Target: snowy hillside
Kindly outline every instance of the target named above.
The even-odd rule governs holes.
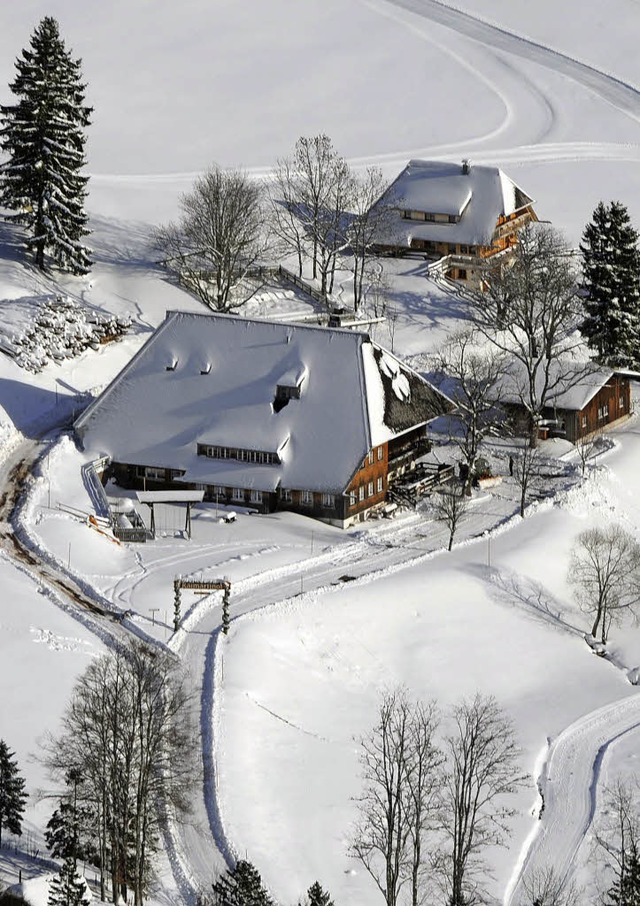
[[[89,200],[95,267],[87,279],[42,275],[25,261],[14,229],[0,225],[0,334],[10,342],[25,334],[37,308],[59,294],[87,313],[131,325],[123,337],[55,357],[34,374],[0,351],[0,481],[16,490],[15,463],[40,454],[14,529],[38,562],[18,561],[4,511],[1,535],[0,735],[16,753],[30,793],[19,851],[0,849],[0,883],[51,868],[30,858],[46,856],[43,832],[53,808],[50,780],[38,758],[45,733],[57,731],[75,679],[111,641],[50,576],[64,576],[124,617],[125,629],[171,647],[189,668],[198,700],[205,781],[196,787],[192,825],[168,830],[151,904],[192,903],[228,860],[245,855],[257,865],[278,903],[294,903],[317,878],[339,905],[383,903],[370,878],[347,852],[359,782],[356,738],[373,724],[381,691],[397,683],[445,707],[478,689],[495,696],[514,720],[529,784],[518,797],[509,845],[492,853],[491,897],[518,905],[520,868],[554,863],[594,894],[589,852],[606,782],[637,770],[640,699],[629,678],[640,665],[640,629],[630,623],[613,631],[611,659],[594,658],[581,637],[587,627],[566,581],[570,548],[583,528],[617,522],[640,535],[637,417],[611,435],[616,444],[595,462],[584,485],[570,455],[555,462],[552,498],[534,501],[524,522],[515,516],[518,494],[499,450],[494,463],[504,481],[474,499],[472,513],[449,556],[444,531],[427,509],[345,533],[289,513],[222,523],[214,504],[194,510],[193,540],[183,538],[184,511],[167,507],[158,511],[159,539],[144,546],[117,545],[86,524],[93,505],[81,476],[85,458],[58,428],[115,376],[170,310],[203,311],[157,265],[150,238],[153,227],[176,216],[179,196],[208,164],[245,168],[261,179],[302,135],[325,133],[356,168],[376,164],[394,178],[412,157],[498,165],[534,199],[537,214],[565,231],[574,246],[598,201],[621,200],[640,228],[640,64],[635,46],[640,20],[637,0],[508,2],[416,0],[187,0],[177,5],[118,0],[96,5],[73,0],[25,0],[0,12],[0,102],[8,103],[14,60],[42,15],[57,16],[65,41],[82,60],[88,101],[96,109],[89,132]],[[448,332],[468,316],[464,301],[426,279],[421,261],[388,262],[394,319],[374,328],[374,340],[417,363],[439,348]],[[185,597],[185,627],[172,635],[173,578],[177,575],[231,578],[233,630],[216,644],[220,597]],[[245,310],[264,318],[301,309],[302,300],[274,285]],[[538,821],[538,788],[546,792],[545,822]]]

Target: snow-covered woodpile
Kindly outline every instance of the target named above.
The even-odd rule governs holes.
[[[117,339],[127,332],[132,318],[101,313],[87,307],[69,297],[48,296],[16,300],[7,308],[3,308],[3,317],[0,326],[0,350],[13,357],[22,368],[35,373],[41,371],[48,363],[76,357],[88,348],[96,350],[103,344]]]

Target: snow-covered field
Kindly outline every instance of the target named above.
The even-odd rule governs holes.
[[[370,904],[380,895],[346,850],[359,780],[355,738],[373,724],[380,691],[397,682],[445,707],[477,689],[494,694],[514,719],[531,785],[521,795],[508,847],[493,854],[495,899],[516,897],[519,867],[554,860],[589,885],[588,842],[607,779],[638,768],[640,702],[626,672],[640,665],[640,631],[632,624],[613,632],[612,660],[593,658],[582,638],[586,619],[575,610],[566,578],[569,549],[582,528],[613,520],[640,534],[639,480],[640,430],[636,420],[613,433],[616,443],[583,486],[560,485],[555,500],[535,503],[525,521],[512,517],[516,492],[509,479],[477,499],[454,552],[446,555],[444,532],[423,513],[345,533],[295,516],[241,517],[234,525],[221,523],[213,505],[197,512],[191,543],[182,538],[183,513],[162,512],[158,542],[133,548],[115,546],[57,504],[91,510],[80,472],[83,459],[67,437],[48,447],[22,513],[21,532],[41,554],[130,616],[130,629],[168,643],[189,663],[203,702],[203,756],[215,779],[194,800],[194,824],[171,837],[154,903],[176,903],[188,889],[207,884],[226,856],[248,855],[281,903],[296,902],[316,877],[340,903]],[[151,228],[176,214],[178,197],[208,163],[244,167],[262,177],[302,134],[327,133],[356,167],[377,164],[392,177],[414,156],[498,164],[536,199],[537,213],[565,231],[575,244],[597,201],[621,200],[640,227],[640,65],[635,47],[640,20],[637,0],[506,2],[414,0],[187,0],[179,4],[24,0],[0,12],[0,87],[13,79],[13,60],[42,15],[56,15],[67,43],[81,58],[95,117],[89,141],[90,198],[96,266],[90,278],[53,280],[24,265],[12,230],[0,226],[0,293],[5,336],[27,306],[59,292],[102,312],[134,319],[128,337],[30,374],[0,355],[0,448],[4,457],[106,385],[171,309],[198,309],[198,303],[163,278],[150,245]],[[74,680],[104,644],[73,611],[2,553],[0,620],[0,736],[16,751],[31,793],[22,848],[43,853],[42,833],[53,804],[39,795],[49,782],[37,758],[43,733],[56,731]],[[436,349],[465,306],[425,280],[417,261],[391,265],[396,353],[416,356]],[[187,600],[186,628],[169,638],[174,574],[231,577],[234,622],[230,636],[214,650],[209,637],[221,618],[218,598]],[[300,309],[302,303],[275,290],[250,308],[258,314]],[[28,864],[5,852],[0,860],[0,880],[10,881]],[[536,821],[536,779],[545,791],[545,821]],[[380,326],[375,339],[390,344],[388,327]],[[357,581],[333,585],[345,573]]]

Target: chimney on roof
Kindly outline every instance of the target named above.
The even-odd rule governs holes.
[[[469,159],[466,158],[462,160],[462,174],[465,175],[469,175],[471,167]]]

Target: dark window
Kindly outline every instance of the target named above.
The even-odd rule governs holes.
[[[273,404],[273,410],[277,413],[285,407],[291,399],[300,399],[300,386],[277,385],[276,392]]]

